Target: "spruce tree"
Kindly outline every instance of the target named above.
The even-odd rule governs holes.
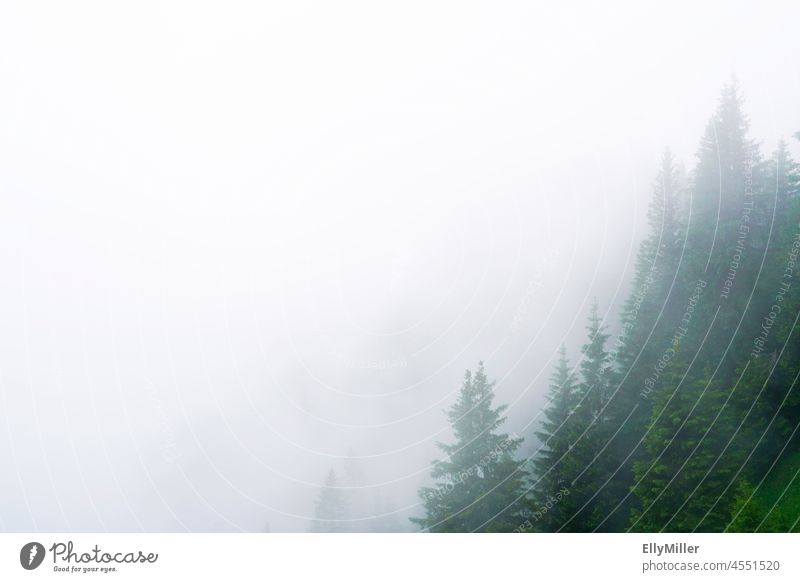
[[[333,468],[331,467],[321,488],[315,505],[314,518],[311,525],[310,532],[342,532],[350,530],[347,523],[347,508],[345,495]]]
[[[570,451],[572,430],[570,423],[574,409],[577,384],[567,358],[566,349],[563,345],[559,348],[557,365],[553,374],[540,428],[535,434],[542,444],[533,460],[533,503],[532,512],[536,517],[532,526],[545,531],[557,531],[568,515],[568,505],[561,503],[564,492],[571,487],[571,476],[567,475],[565,469],[565,460]]]
[[[606,345],[610,336],[606,331],[606,327],[600,318],[598,305],[595,298],[591,307],[587,329],[588,340],[582,347],[582,357],[580,367],[582,382],[580,393],[582,403],[578,406],[587,406],[592,419],[598,423],[603,421],[610,393],[610,378],[611,362],[609,353]]]
[[[419,492],[425,509],[424,518],[411,519],[425,531],[438,532],[511,532],[524,522],[523,484],[527,474],[521,461],[515,459],[514,454],[522,440],[499,431],[505,419],[503,413],[505,406],[493,406],[493,384],[488,380],[481,362],[474,376],[469,370],[465,374],[458,399],[449,410],[448,417],[455,439],[453,444],[438,443],[439,448],[447,455],[445,459],[435,462],[431,475],[437,481],[433,487],[422,487]]]
[[[566,518],[558,531],[593,531],[602,521],[608,508],[608,493],[605,485],[609,476],[607,458],[600,458],[606,443],[602,438],[605,432],[607,401],[610,392],[611,361],[606,346],[609,337],[600,317],[597,302],[593,301],[587,327],[588,339],[581,349],[582,357],[580,365],[581,379],[576,391],[574,410],[568,425],[567,435],[570,442],[570,451],[564,458],[562,470],[566,480],[570,482],[568,502],[561,504]]]
[[[636,500],[629,492],[633,479],[633,465],[645,454],[641,444],[651,412],[651,394],[660,385],[660,377],[654,372],[675,331],[675,322],[681,318],[676,312],[681,309],[671,297],[677,278],[681,255],[685,225],[680,196],[683,186],[671,152],[665,149],[647,213],[649,230],[639,249],[631,292],[621,310],[621,328],[613,354],[615,368],[612,372],[611,393],[603,439],[608,445],[606,463],[613,476],[606,487],[609,501],[608,514],[603,519],[603,530],[619,531],[626,527],[631,506]]]
[[[785,150],[780,147],[773,157],[773,170],[779,174],[768,173],[768,181],[776,186],[784,185],[786,210],[780,226],[774,237],[774,251],[769,269],[769,280],[762,293],[770,301],[761,303],[755,336],[762,337],[763,325],[773,323],[762,348],[760,358],[780,358],[773,372],[768,396],[775,409],[780,409],[782,418],[791,426],[796,426],[800,421],[800,388],[795,384],[800,372],[800,338],[795,321],[800,309],[800,268],[798,264],[798,251],[800,244],[800,167]],[[781,311],[772,319],[775,304],[779,305]]]
[[[787,143],[781,139],[778,143],[777,148],[767,163],[764,178],[765,186],[764,190],[768,199],[766,207],[775,210],[774,215],[777,222],[776,227],[781,228],[787,224],[791,201],[796,199],[800,194],[800,164],[794,161],[789,151]]]
[[[761,160],[758,145],[748,136],[749,121],[742,108],[742,98],[735,80],[723,87],[717,109],[710,119],[697,153],[697,165],[693,173],[691,190],[692,212],[689,218],[687,246],[676,295],[685,302],[697,280],[707,282],[707,294],[693,312],[690,332],[681,341],[687,353],[695,351],[703,341],[701,361],[720,365],[715,377],[724,385],[732,385],[736,367],[747,357],[744,343],[732,342],[734,329],[742,332],[743,317],[748,313],[750,297],[756,283],[764,254],[765,228],[758,224],[758,195],[763,183],[764,166]]]

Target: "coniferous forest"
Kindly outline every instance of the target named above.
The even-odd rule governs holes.
[[[632,535],[591,536],[585,560],[576,558],[582,536],[410,536],[421,552],[397,568],[385,566],[399,536],[368,536],[365,558],[337,548],[364,536],[311,536],[322,552],[304,547],[286,574],[335,571],[355,582],[357,566],[375,576],[410,580],[433,563],[450,577],[508,577],[526,567],[528,543],[546,558],[536,573],[563,573],[562,564],[593,570],[596,556],[612,563],[620,554],[644,568],[671,561],[651,533],[674,534],[668,545],[710,540],[704,555],[675,555],[675,559],[785,561],[784,577],[795,564],[776,549],[792,536],[731,536],[727,533],[800,533],[800,72],[791,65],[800,50],[799,3],[527,2],[123,2],[0,1],[0,373],[0,528],[17,554],[26,532],[20,567],[33,566],[31,551],[81,533],[607,533]],[[198,560],[204,572],[234,573],[264,552],[243,548],[216,555],[219,571]],[[280,534],[265,541],[267,555],[290,561]],[[450,559],[440,544],[464,555],[469,543],[485,554]],[[766,551],[738,555],[754,538]],[[256,572],[283,573],[260,561]]]
[[[618,318],[619,333],[612,335],[595,302],[585,326],[585,341],[578,354],[561,349],[551,375],[547,399],[534,432],[518,435],[503,430],[505,405],[494,398],[492,372],[481,364],[466,373],[458,398],[446,414],[454,437],[440,444],[441,456],[430,475],[432,484],[418,492],[425,515],[411,520],[424,532],[800,532],[800,326],[800,264],[800,169],[782,140],[773,152],[765,152],[749,135],[749,122],[738,86],[734,80],[724,88],[685,173],[668,149],[663,152],[648,211],[649,232],[639,246],[634,276]],[[335,512],[323,490],[318,511],[321,519]],[[522,441],[533,443],[533,455],[520,455]]]

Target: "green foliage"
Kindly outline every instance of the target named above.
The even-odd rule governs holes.
[[[602,437],[607,420],[606,411],[610,391],[611,367],[611,358],[606,346],[609,338],[599,314],[599,309],[595,300],[590,310],[587,328],[587,342],[581,347],[582,356],[580,364],[581,380],[577,387],[573,412],[567,426],[566,436],[569,441],[569,450],[561,464],[563,472],[569,484],[569,497],[561,505],[561,510],[566,519],[557,530],[561,531],[590,531],[599,525],[606,507],[607,496],[603,486],[607,477],[607,468],[602,462],[603,442]]]
[[[544,418],[536,435],[542,443],[542,447],[533,461],[537,479],[542,490],[548,493],[559,490],[567,481],[559,465],[569,450],[570,444],[567,434],[569,429],[568,422],[574,410],[577,386],[570,368],[564,345],[559,348],[559,357],[555,371],[551,379],[550,390],[547,397],[548,404],[543,412]]]
[[[526,520],[522,502],[524,495],[523,484],[527,476],[522,461],[515,459],[514,453],[523,441],[518,438],[498,431],[504,420],[503,413],[505,406],[493,407],[493,384],[488,380],[481,362],[476,373],[466,372],[458,398],[447,414],[456,441],[451,444],[439,443],[440,449],[446,454],[446,458],[435,462],[431,475],[437,481],[434,487],[422,487],[419,492],[425,506],[425,517],[411,519],[424,530],[434,532],[493,532],[512,531]]]
[[[564,495],[563,491],[571,488],[573,475],[567,474],[566,463],[574,432],[571,426],[571,420],[576,405],[577,387],[573,372],[570,368],[564,345],[559,348],[559,357],[555,371],[551,378],[550,390],[547,396],[548,403],[544,410],[540,430],[535,433],[542,444],[533,460],[534,474],[532,482],[533,496],[531,510],[533,515],[542,514],[535,520],[536,528],[543,531],[557,531],[565,521],[571,517],[568,505],[561,502]],[[541,511],[544,506],[548,511]]]
[[[524,470],[514,455],[521,441],[499,432],[504,407],[491,407],[493,391],[481,367],[473,377],[468,371],[458,400],[449,413],[455,444],[440,446],[447,456],[432,472],[437,485],[421,489],[427,516],[414,521],[429,531],[787,531],[800,529],[800,456],[796,427],[800,426],[800,281],[800,169],[783,141],[766,161],[748,134],[749,124],[735,80],[725,86],[699,144],[695,167],[685,179],[668,150],[662,157],[648,212],[649,231],[639,247],[629,296],[620,309],[620,331],[612,342],[596,303],[592,306],[577,371],[570,368],[565,349],[561,348],[536,436],[541,445],[531,463],[532,475],[523,488]],[[504,451],[483,468],[481,459],[501,445]],[[529,492],[522,507],[515,501]]]
[[[729,526],[726,531],[733,532],[800,532],[800,451],[796,451],[776,464],[775,468],[767,473],[762,483],[755,487],[745,480],[740,481],[737,497],[732,509]]]
[[[737,432],[736,412],[730,398],[730,392],[714,379],[709,368],[697,376],[687,369],[682,358],[676,358],[667,375],[665,389],[655,394],[652,420],[645,441],[648,458],[636,463],[634,491],[641,501],[642,509],[633,513],[632,528],[641,531],[721,531],[727,523],[730,496],[728,487],[743,462],[743,449],[730,445]]]
[[[693,208],[687,216],[687,236],[683,259],[673,274],[679,292],[665,301],[665,309],[683,322],[675,327],[683,356],[673,356],[666,336],[659,338],[658,327],[654,328],[662,359],[671,360],[665,372],[658,374],[646,396],[652,403],[649,421],[644,425],[643,448],[635,458],[632,490],[636,499],[631,505],[631,528],[641,531],[719,531],[751,527],[754,509],[742,500],[749,476],[762,476],[789,432],[788,375],[782,368],[797,360],[798,351],[779,359],[774,351],[781,335],[770,329],[759,339],[766,318],[773,319],[775,303],[785,302],[785,297],[777,298],[785,268],[787,231],[796,229],[797,167],[782,144],[768,163],[761,162],[757,146],[747,137],[748,121],[742,110],[737,86],[733,83],[726,86],[700,146],[690,191]],[[686,301],[686,290],[701,280],[705,291],[693,305]],[[786,319],[774,326],[779,329],[798,313],[795,305]],[[739,519],[729,526],[732,509],[742,509]]]
[[[736,495],[732,505],[732,517],[730,522],[725,531],[728,532],[756,532],[760,526],[765,515],[765,510],[761,507],[758,499],[753,497],[756,495],[754,489],[748,481],[743,479],[739,482]]]

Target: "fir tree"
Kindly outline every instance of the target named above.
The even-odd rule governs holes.
[[[339,532],[348,531],[346,499],[335,472],[332,467],[327,475],[315,505],[314,517],[310,532]]]
[[[440,532],[492,532],[513,531],[525,520],[521,501],[524,491],[523,484],[526,474],[521,462],[513,457],[522,440],[498,431],[505,419],[503,413],[505,406],[493,406],[493,385],[488,380],[481,362],[475,374],[466,371],[458,399],[447,414],[455,437],[454,444],[437,444],[448,457],[435,463],[431,475],[438,482],[432,487],[422,487],[419,493],[425,508],[425,517],[411,519],[425,531]]]
[[[568,425],[567,435],[570,443],[570,451],[564,458],[562,472],[569,484],[569,501],[562,504],[562,512],[568,514],[558,531],[591,531],[601,523],[608,508],[607,491],[604,486],[609,477],[607,464],[601,456],[606,444],[601,438],[605,430],[607,400],[609,396],[611,361],[606,345],[609,337],[600,317],[597,302],[593,301],[587,327],[588,338],[582,349],[582,359],[580,364],[581,380],[576,390],[574,410]]]
[[[544,418],[536,435],[542,443],[540,448],[533,460],[534,474],[533,485],[534,495],[533,513],[538,512],[539,517],[535,521],[536,528],[546,531],[556,531],[569,515],[566,504],[556,503],[545,512],[540,510],[550,502],[561,494],[572,485],[570,476],[566,474],[564,462],[570,450],[572,432],[570,422],[575,404],[577,386],[566,355],[566,348],[562,345],[559,350],[559,357],[556,368],[551,379],[550,389],[547,398],[548,403],[543,413]]]
[[[679,195],[683,187],[672,154],[667,149],[663,154],[647,215],[649,230],[639,249],[631,293],[621,310],[621,329],[613,356],[615,367],[612,378],[612,393],[608,407],[608,421],[604,426],[603,440],[609,443],[606,462],[613,476],[606,487],[609,501],[608,514],[603,519],[603,530],[619,531],[626,526],[631,506],[637,499],[628,494],[633,482],[633,464],[643,456],[642,440],[651,411],[650,394],[658,388],[660,377],[653,373],[661,356],[671,340],[680,307],[670,300],[678,273],[685,227],[680,206]]]
[[[610,393],[610,378],[611,360],[606,346],[609,336],[599,314],[599,308],[596,300],[594,300],[590,311],[589,320],[587,328],[588,340],[582,347],[582,357],[580,365],[580,369],[583,380],[580,391],[581,401],[578,406],[587,407],[593,421],[602,421]]]
[[[743,344],[736,342],[731,346],[733,330],[741,329],[742,319],[749,306],[750,295],[755,285],[764,253],[764,229],[758,226],[756,201],[763,181],[763,170],[758,145],[748,137],[749,121],[742,108],[742,99],[736,81],[732,82],[723,88],[717,109],[708,124],[697,154],[698,161],[692,178],[692,213],[689,219],[685,268],[681,271],[677,288],[679,297],[688,297],[696,281],[703,280],[708,284],[708,297],[693,311],[691,329],[681,341],[687,353],[696,350],[705,339],[700,361],[720,363],[716,376],[723,385],[731,385],[737,367],[745,356]]]
[[[784,228],[787,223],[790,202],[800,196],[800,164],[794,161],[789,151],[788,146],[782,138],[778,143],[777,147],[767,164],[764,178],[765,184],[765,193],[769,200],[766,205],[769,209],[774,209],[774,216],[778,221],[776,226]]]

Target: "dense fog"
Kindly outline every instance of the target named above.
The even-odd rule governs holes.
[[[346,3],[11,2],[0,6],[0,315],[0,524],[5,531],[308,531],[321,486],[332,467],[350,499],[346,528],[358,531],[415,531],[409,518],[423,514],[417,489],[431,483],[431,463],[442,455],[435,443],[453,438],[444,411],[454,403],[465,371],[482,361],[508,418],[502,429],[525,438],[520,455],[532,453],[548,383],[561,343],[577,355],[594,298],[611,333],[618,331],[618,310],[627,296],[662,150],[669,147],[683,176],[690,172],[701,137],[723,86],[736,76],[755,141],[769,154],[782,136],[797,159],[800,122],[798,7],[792,3],[584,3],[474,2]]]

